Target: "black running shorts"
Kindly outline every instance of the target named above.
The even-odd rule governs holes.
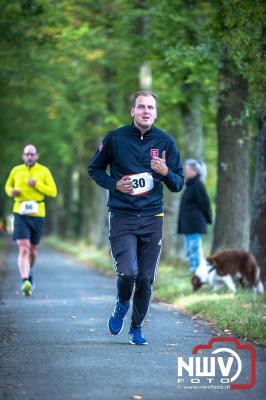
[[[23,239],[28,239],[32,245],[36,245],[40,242],[43,231],[44,219],[43,217],[39,217],[23,215],[18,214],[14,212],[14,225],[13,240],[15,241]]]

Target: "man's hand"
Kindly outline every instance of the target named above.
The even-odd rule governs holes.
[[[28,181],[28,186],[33,187],[35,187],[36,183],[36,180],[32,178],[31,177]]]
[[[166,176],[168,173],[168,168],[166,165],[166,154],[164,150],[162,153],[162,158],[157,157],[159,156],[154,156],[152,159],[151,163],[151,167],[155,172],[164,176]]]
[[[20,191],[19,189],[13,189],[11,192],[11,196],[16,197],[14,196],[19,196],[21,192]]]
[[[116,190],[121,191],[119,192],[131,194],[133,190],[132,183],[131,179],[127,176],[123,176],[118,182],[117,180],[116,186]]]

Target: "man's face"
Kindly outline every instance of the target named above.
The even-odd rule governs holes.
[[[134,119],[134,122],[137,127],[146,128],[147,128],[147,130],[152,126],[154,122],[157,117],[157,113],[156,100],[151,96],[140,96],[138,97],[137,97],[135,106],[131,111],[131,115]]]
[[[22,157],[23,161],[24,161],[25,165],[29,166],[33,166],[37,160],[38,160],[39,156],[35,147],[31,145],[29,145],[25,147],[24,150]]]

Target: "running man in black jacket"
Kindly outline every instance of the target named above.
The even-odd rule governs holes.
[[[173,192],[178,192],[182,189],[184,182],[183,171],[178,150],[173,139],[161,130],[152,126],[157,116],[157,99],[155,94],[149,91],[139,91],[134,96],[131,112],[133,119],[132,124],[109,132],[99,147],[88,168],[89,173],[96,183],[109,191],[108,207],[110,214],[110,241],[112,254],[115,260],[115,266],[117,277],[117,301],[114,311],[108,321],[108,326],[111,333],[117,335],[123,329],[123,321],[130,305],[130,299],[135,285],[130,332],[131,344],[148,344],[147,340],[143,337],[141,327],[149,306],[153,284],[160,256],[162,243],[163,214],[163,182]],[[105,171],[110,165],[110,175]]]

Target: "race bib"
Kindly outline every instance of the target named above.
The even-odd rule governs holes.
[[[149,192],[153,189],[154,185],[154,182],[153,177],[151,173],[145,172],[146,173],[141,173],[132,175],[128,175],[132,182],[133,190],[133,191],[132,195],[136,196],[145,194]]]
[[[20,205],[20,214],[25,215],[38,213],[39,209],[38,202],[36,201],[22,201]]]

